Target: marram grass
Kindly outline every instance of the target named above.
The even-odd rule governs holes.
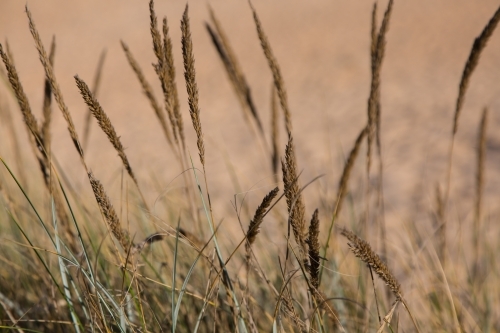
[[[144,112],[141,116],[157,117],[160,132],[172,149],[160,153],[170,154],[171,162],[164,167],[178,170],[181,191],[166,191],[154,204],[147,201],[151,194],[141,175],[150,171],[131,166],[138,158],[128,151],[96,94],[105,61],[101,56],[93,91],[78,75],[70,88],[81,94],[81,102],[108,139],[103,145],[111,144],[121,160],[122,175],[119,194],[100,173],[101,166],[90,167],[90,157],[84,154],[90,143],[89,123],[79,124],[73,120],[74,106],[66,103],[54,69],[65,48],[54,36],[48,54],[37,27],[34,15],[26,8],[29,29],[46,78],[33,78],[17,70],[13,55],[6,42],[1,43],[0,126],[10,127],[2,132],[0,186],[0,263],[0,331],[35,332],[331,332],[500,332],[500,280],[497,256],[499,242],[491,242],[489,235],[498,231],[493,214],[485,208],[488,195],[488,134],[494,132],[493,107],[482,113],[477,138],[475,174],[461,175],[471,178],[470,224],[457,220],[449,205],[453,144],[468,87],[476,83],[470,77],[480,64],[480,56],[493,36],[500,17],[499,7],[473,44],[460,81],[454,115],[450,122],[453,128],[446,177],[435,185],[437,202],[418,208],[428,213],[428,225],[402,219],[387,232],[383,221],[383,173],[381,113],[384,71],[392,63],[383,57],[391,40],[388,21],[398,19],[397,2],[389,0],[381,22],[377,25],[377,4],[373,6],[366,57],[371,66],[371,77],[366,110],[355,140],[328,191],[315,196],[313,187],[321,176],[306,180],[304,170],[317,170],[301,153],[303,138],[292,129],[292,118],[297,123],[296,106],[285,87],[286,68],[271,47],[274,38],[263,29],[271,24],[258,13],[258,6],[249,3],[248,18],[255,26],[252,42],[269,72],[258,84],[272,87],[265,99],[251,94],[250,77],[243,74],[244,63],[236,57],[237,49],[228,41],[236,39],[211,7],[204,9],[210,22],[205,25],[220,62],[213,67],[225,72],[250,125],[255,127],[251,144],[262,145],[262,183],[244,193],[244,199],[229,198],[235,214],[222,216],[210,195],[222,184],[212,181],[212,160],[217,157],[211,146],[212,133],[204,121],[213,110],[204,105],[199,58],[206,52],[194,37],[194,26],[204,23],[190,18],[187,4],[181,17],[164,17],[160,24],[153,0],[144,8],[150,31],[143,31],[144,38],[152,39],[150,67],[132,56],[141,52],[121,42],[122,49],[154,114]],[[69,176],[52,150],[55,106],[61,113],[80,161],[74,161],[74,168],[85,172],[83,185]],[[25,81],[39,79],[43,100],[40,111],[35,109],[24,89]],[[369,167],[376,157],[379,163],[379,196],[375,207],[371,207],[370,182],[376,180]],[[459,222],[463,237],[451,239],[445,226]],[[175,71],[174,56],[182,53],[183,78]],[[184,131],[183,117],[190,115],[193,132]],[[181,37],[176,40],[173,28],[180,19]],[[286,130],[286,143],[279,139],[280,126]],[[27,135],[26,148],[17,138]],[[76,128],[83,128],[83,145]],[[149,164],[152,156],[138,156]],[[154,86],[149,71],[158,78]],[[109,52],[107,63],[115,61]],[[162,93],[161,103],[155,94]]]

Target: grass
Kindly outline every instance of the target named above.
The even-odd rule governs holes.
[[[273,82],[270,94],[270,123],[265,123],[226,31],[212,8],[208,8],[210,21],[205,27],[239,103],[255,144],[262,147],[263,176],[277,182],[256,201],[246,197],[240,201],[233,199],[234,214],[220,217],[210,193],[217,184],[209,181],[212,170],[206,166],[212,153],[202,129],[204,111],[197,81],[196,44],[193,40],[188,5],[181,16],[181,43],[171,39],[169,22],[165,16],[160,30],[153,0],[149,2],[150,28],[143,36],[151,39],[155,58],[153,65],[163,97],[161,103],[125,41],[120,45],[149,103],[172,155],[171,168],[179,168],[180,191],[166,192],[151,206],[137,175],[148,170],[134,169],[114,125],[97,98],[105,52],[101,55],[92,91],[77,74],[74,85],[92,116],[122,162],[120,205],[113,205],[112,193],[99,178],[99,169],[90,170],[84,150],[89,146],[90,124],[86,119],[82,143],[52,67],[57,61],[55,37],[48,55],[35,23],[37,15],[26,8],[28,23],[45,75],[42,120],[36,118],[22,84],[24,77],[19,74],[7,43],[0,44],[6,82],[2,87],[16,102],[27,134],[14,132],[10,106],[0,103],[0,113],[11,129],[2,133],[13,142],[12,146],[0,144],[3,150],[14,150],[1,157],[0,200],[3,209],[0,215],[0,260],[4,268],[0,272],[0,330],[24,332],[230,332],[426,332],[500,332],[498,242],[489,239],[495,217],[483,209],[487,176],[487,131],[492,131],[486,107],[477,130],[476,173],[469,176],[476,181],[471,201],[471,227],[463,225],[465,236],[453,240],[446,225],[461,224],[449,208],[454,142],[460,114],[472,74],[500,19],[500,7],[474,42],[461,78],[452,127],[447,173],[436,189],[436,206],[424,207],[436,229],[423,228],[410,221],[401,221],[388,239],[384,216],[382,132],[381,125],[383,78],[382,66],[386,44],[390,42],[390,22],[396,4],[389,0],[378,29],[376,4],[372,9],[371,44],[366,53],[371,65],[371,81],[367,98],[367,116],[347,156],[333,195],[321,194],[317,200],[312,189],[323,175],[308,180],[302,176],[302,168],[313,168],[295,152],[302,143],[294,138],[293,117],[283,73],[256,8],[250,5],[258,39]],[[62,114],[86,176],[92,197],[82,195],[52,152],[52,117],[57,107]],[[189,113],[194,131],[198,158],[193,158],[187,142],[183,119]],[[182,50],[184,85],[175,76],[174,49]],[[182,111],[179,90],[186,88],[188,109]],[[30,148],[21,147],[17,137],[28,134]],[[287,144],[280,147],[280,127],[285,129]],[[261,231],[264,225],[274,225],[272,235]],[[29,153],[35,156],[36,166],[27,162]],[[240,231],[227,227],[229,223],[240,226]],[[228,167],[237,185],[235,171]],[[159,205],[166,207],[160,212],[155,209]]]

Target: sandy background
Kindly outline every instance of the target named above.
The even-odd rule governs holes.
[[[473,41],[497,8],[498,1],[432,0],[407,0],[395,2],[382,74],[382,135],[385,176],[386,212],[390,222],[411,217],[417,200],[421,200],[427,210],[432,206],[436,181],[443,182],[455,100],[461,73]],[[319,174],[325,174],[319,186],[330,195],[335,194],[342,165],[342,152],[350,149],[358,132],[366,122],[366,103],[369,92],[369,34],[372,2],[317,0],[312,2],[294,1],[253,1],[282,70],[288,91],[296,146],[304,182]],[[147,1],[78,1],[47,0],[27,2],[47,48],[54,33],[57,40],[55,67],[56,75],[81,136],[86,109],[73,80],[75,73],[91,84],[100,52],[106,48],[107,53],[99,99],[121,138],[151,204],[161,191],[178,186],[183,182],[174,179],[180,172],[164,139],[159,125],[120,47],[120,38],[126,42],[155,88],[157,98],[161,101],[161,91],[151,64],[154,60],[149,32],[149,15]],[[191,1],[190,12],[207,155],[207,171],[219,217],[226,216],[235,192],[226,161],[232,164],[244,191],[259,188],[250,194],[250,200],[259,200],[273,185],[268,162],[244,121],[238,103],[204,27],[208,18],[207,1]],[[490,41],[473,76],[463,110],[456,142],[452,189],[452,208],[460,219],[470,219],[474,180],[475,140],[482,107],[488,106],[491,112],[488,134],[486,211],[494,213],[500,198],[500,136],[497,131],[500,121],[500,31],[496,31]],[[271,75],[260,47],[247,1],[215,1],[210,2],[227,32],[252,89],[255,101],[268,132]],[[0,40],[8,39],[24,87],[37,116],[41,113],[44,74],[28,29],[23,0],[0,0]],[[158,17],[168,16],[174,47],[178,82],[189,147],[198,166],[196,146],[187,108],[181,64],[180,21],[185,1],[157,1],[156,8]],[[89,148],[86,152],[88,163],[107,187],[119,186],[120,160],[94,121]],[[66,171],[83,190],[82,197],[92,195],[59,109],[55,108],[53,152]],[[26,136],[16,104],[2,82],[0,94],[13,111],[20,139],[26,143]],[[0,154],[11,157],[9,140],[2,135]],[[112,198],[119,201],[119,191],[110,190]],[[380,3],[379,21],[386,5],[385,1]],[[358,178],[362,176],[364,158],[358,168]],[[29,153],[25,158],[37,168]]]

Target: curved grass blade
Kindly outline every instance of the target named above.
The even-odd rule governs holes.
[[[196,264],[201,257],[201,252],[200,252],[191,266],[189,270],[181,288],[177,302],[175,306],[174,314],[173,319],[175,318],[175,321],[173,321],[173,327],[175,330],[175,326],[177,321],[178,315],[180,308],[181,302],[186,290],[187,286],[187,284],[190,278]],[[171,289],[174,290],[174,288]]]
[[[217,254],[224,275],[231,292],[232,297],[238,314],[238,322],[239,332],[243,333],[247,333],[246,325],[241,315],[240,306],[235,293],[226,268],[217,240],[213,225],[213,221],[211,220],[209,211],[208,211],[198,179],[193,162],[191,156],[190,157],[191,163],[196,183],[204,209],[209,224]]]
[[[74,326],[76,332],[80,333],[80,329],[79,325],[81,325],[80,321],[75,311],[68,282],[66,267],[61,256],[61,249],[57,226],[57,220],[56,216],[54,200],[51,195],[51,203],[52,217],[55,233],[56,250],[58,255],[58,263],[64,290],[70,313]]]
[[[178,247],[179,236],[180,220],[180,216],[179,218],[178,224],[177,226],[175,244],[174,255],[174,259],[172,275],[171,301],[172,305],[172,333],[174,333],[176,329],[178,310],[174,311],[175,296],[176,276],[176,267],[177,263]]]

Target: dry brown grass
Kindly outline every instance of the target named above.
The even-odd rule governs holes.
[[[55,207],[57,216],[63,227],[63,231],[66,235],[68,240],[68,245],[75,251],[77,251],[74,234],[70,226],[70,221],[65,209],[65,203],[58,189],[57,180],[51,177],[52,171],[50,152],[50,106],[51,90],[47,86],[48,80],[46,80],[45,87],[45,98],[43,108],[44,120],[42,128],[39,127],[36,119],[32,112],[28,99],[25,93],[13,62],[8,54],[4,52],[0,43],[0,54],[7,70],[9,81],[14,92],[23,116],[24,122],[27,128],[31,145],[41,171],[45,186],[54,199]],[[53,39],[51,51],[52,61],[54,56],[55,44]]]
[[[386,265],[372,249],[369,243],[359,237],[351,231],[344,228],[340,230],[340,234],[348,239],[348,245],[355,256],[361,260],[375,272],[385,283],[392,292],[398,301],[402,301],[403,297],[400,284]]]
[[[151,86],[147,81],[139,65],[133,56],[130,50],[125,42],[121,41],[121,44],[126,56],[129,63],[137,77],[140,83],[144,93],[149,101],[151,106],[153,109],[162,129],[166,139],[169,145],[173,148],[173,145],[170,131],[167,125],[167,122],[162,109],[159,105],[154,94],[153,90]]]
[[[44,88],[43,116],[43,119],[40,133],[41,139],[46,150],[48,155],[50,155],[51,137],[51,133],[50,128],[52,116],[52,90],[50,82],[46,78]],[[55,35],[52,40],[49,55],[49,61],[52,66],[54,66],[54,61],[56,46]]]
[[[389,28],[389,24],[393,5],[393,1],[390,0],[384,15],[379,32],[375,34],[376,28],[376,6],[374,6],[372,17],[372,25],[371,34],[372,38],[371,49],[371,72],[372,76],[371,81],[370,93],[368,101],[368,109],[367,140],[368,144],[367,149],[367,173],[370,173],[372,145],[375,137],[379,143],[380,132],[379,134],[380,124],[380,97],[381,71],[385,50],[386,38],[386,34]]]
[[[24,119],[24,123],[25,123],[29,131],[35,138],[33,142],[35,146],[39,146],[41,142],[36,142],[36,138],[37,138],[40,132],[38,124],[31,110],[28,99],[25,93],[13,62],[7,52],[4,51],[2,44],[0,44],[0,56],[1,56],[7,71],[8,79],[10,83],[17,100]]]
[[[455,136],[458,129],[459,116],[464,102],[467,89],[469,85],[470,79],[479,62],[480,57],[489,40],[496,28],[500,19],[500,6],[491,18],[478,37],[474,41],[469,56],[463,69],[458,91],[458,96],[456,102],[453,123],[451,140],[448,157],[448,163],[446,177],[445,190],[443,200],[443,211],[440,223],[442,224],[442,235],[443,248],[446,248],[447,225],[446,210],[448,202],[451,183],[452,166]]]
[[[276,187],[267,194],[263,199],[261,203],[258,207],[255,213],[253,218],[250,222],[246,236],[247,238],[247,242],[246,246],[247,252],[247,259],[251,258],[249,254],[251,247],[260,231],[260,226],[263,221],[265,214],[267,214],[269,207],[279,191],[279,187]]]
[[[340,178],[336,197],[336,201],[333,218],[336,219],[340,213],[345,196],[347,192],[347,188],[350,175],[354,166],[354,164],[362,144],[363,140],[367,134],[368,128],[364,127],[356,139],[355,143],[349,154],[343,169],[342,174]]]
[[[285,125],[288,136],[291,137],[292,133],[292,126],[291,117],[287,95],[285,85],[278,62],[275,57],[272,51],[270,44],[261,24],[260,20],[256,11],[250,2],[251,8],[253,12],[253,16],[257,31],[258,36],[265,56],[267,60],[273,76],[274,83],[279,99],[281,107],[284,113],[285,119]]]
[[[153,49],[158,63],[153,65],[160,81],[164,97],[165,108],[170,121],[175,142],[179,144],[179,129],[177,125],[177,120],[174,111],[172,92],[170,88],[170,84],[168,76],[169,71],[167,62],[166,61],[166,49],[162,43],[161,35],[158,26],[156,14],[154,8],[154,0],[151,0],[149,4],[150,14],[150,28],[153,44]]]
[[[189,22],[188,10],[188,6],[186,6],[181,23],[182,39],[182,50],[184,62],[184,74],[188,96],[189,111],[194,129],[197,136],[197,145],[201,164],[205,167],[205,150],[200,115],[198,89],[196,80],[195,61],[193,51],[193,47]]]
[[[277,94],[275,85],[273,84],[271,88],[271,141],[272,149],[271,158],[272,170],[276,183],[278,180],[278,174],[280,162],[280,157],[279,143],[278,145],[279,139],[278,112],[279,113],[277,101]]]
[[[68,125],[68,129],[74,145],[81,158],[83,164],[85,165],[83,148],[82,147],[71,116],[63,98],[61,90],[56,80],[53,69],[44,47],[37,29],[31,15],[31,13],[26,6],[26,12],[29,22],[29,28],[35,42],[36,49],[38,50],[40,60],[44,68],[47,79],[50,83],[54,97]]]
[[[114,128],[109,118],[104,111],[95,97],[90,90],[86,83],[77,76],[74,76],[78,89],[79,89],[83,99],[102,130],[106,135],[118,154],[126,171],[136,185],[143,202],[147,210],[150,211],[146,200],[141,190],[134,172],[130,164],[121,141]]]
[[[215,29],[214,29],[208,24],[205,25],[213,43],[223,64],[227,74],[244,112],[245,118],[248,121],[247,113],[249,113],[256,124],[261,136],[264,136],[264,129],[251,94],[251,91],[244,74],[229,41],[229,39],[223,29],[221,24],[212,8],[209,6],[210,19]]]
[[[320,222],[318,216],[318,209],[316,209],[313,214],[310,224],[309,229],[308,236],[306,241],[308,245],[309,253],[309,262],[308,271],[310,275],[310,282],[316,291],[319,287],[319,277],[320,259],[320,255],[319,232]]]
[[[93,95],[97,98],[101,82],[102,75],[107,52],[106,50],[103,50],[99,58],[95,73],[91,92],[92,91]],[[92,114],[89,108],[87,112],[84,125],[83,138],[83,146],[86,151],[90,135],[90,130]]]
[[[127,231],[122,229],[120,221],[116,212],[100,181],[94,177],[93,173],[91,171],[88,173],[88,177],[98,204],[105,218],[110,231],[114,236],[122,247],[122,248],[126,253],[131,245],[129,236]]]
[[[180,105],[176,81],[175,79],[176,73],[174,62],[172,41],[169,35],[169,30],[166,16],[163,20],[163,46],[165,59],[165,63],[168,83],[169,95],[170,96],[172,109],[176,124],[176,126],[182,145],[184,151],[185,149],[185,138],[183,121],[182,116],[180,112]]]
[[[459,86],[458,96],[456,102],[454,117],[453,122],[452,134],[455,135],[458,129],[458,123],[461,110],[464,102],[467,89],[469,85],[470,79],[479,62],[481,55],[489,40],[496,28],[500,19],[500,7],[499,7],[487,24],[479,36],[474,41],[470,53],[463,70]]]
[[[246,185],[234,197],[235,214],[224,215],[212,208],[206,172],[213,160],[202,130],[199,94],[188,7],[184,11],[181,23],[183,61],[189,111],[196,136],[184,142],[179,97],[176,90],[173,56],[176,40],[171,40],[166,18],[160,32],[152,0],[150,11],[156,73],[160,79],[166,106],[171,111],[170,128],[151,86],[126,45],[122,43],[125,54],[160,122],[165,136],[172,130],[178,137],[170,140],[181,166],[179,177],[189,176],[187,147],[196,141],[205,183],[202,189],[195,169],[196,184],[163,184],[161,179],[151,178],[161,193],[148,219],[141,219],[144,211],[128,197],[132,192],[125,186],[108,192],[87,165],[76,131],[53,72],[53,52],[47,57],[29,11],[30,28],[46,74],[43,116],[43,125],[39,127],[14,65],[11,52],[0,44],[0,54],[7,70],[5,75],[20,108],[37,160],[45,174],[41,192],[30,175],[19,183],[2,151],[1,161],[12,177],[0,173],[0,202],[8,212],[0,214],[2,235],[0,262],[8,269],[0,270],[0,326],[10,329],[59,332],[95,330],[104,331],[167,331],[177,322],[176,332],[231,331],[245,332],[274,331],[306,332],[389,331],[419,332],[419,326],[407,306],[417,309],[417,321],[431,331],[497,331],[498,277],[495,256],[498,251],[490,236],[497,229],[485,224],[496,216],[483,196],[486,191],[485,167],[487,111],[483,112],[477,140],[476,187],[469,190],[475,200],[468,215],[459,217],[463,234],[458,241],[440,243],[437,257],[432,242],[425,239],[432,236],[431,219],[421,221],[420,216],[432,213],[431,207],[418,206],[419,212],[404,218],[390,232],[386,251],[385,237],[371,232],[372,245],[347,229],[341,229],[351,251],[370,269],[368,273],[354,256],[346,255],[343,243],[322,233],[327,229],[319,220],[331,216],[330,232],[339,221],[362,234],[367,233],[368,210],[360,208],[373,199],[353,190],[351,210],[340,215],[348,189],[371,187],[370,173],[358,172],[355,164],[365,139],[374,131],[367,148],[376,144],[382,181],[380,73],[392,4],[390,0],[380,28],[376,27],[376,4],[372,12],[371,40],[372,82],[368,123],[359,133],[344,163],[335,198],[328,189],[336,186],[325,178],[316,196],[299,184],[299,178],[317,166],[306,162],[304,173],[297,166],[303,163],[295,149],[301,137],[293,135],[290,112],[282,74],[255,10],[253,14],[260,42],[273,77],[269,130],[273,151],[260,162],[268,172],[270,159],[276,177],[279,158],[279,106],[283,110],[288,142],[281,162],[285,192],[278,198],[278,187],[259,199],[255,194],[273,181],[266,177],[261,184]],[[50,99],[53,92],[84,167],[99,208],[88,203],[89,190],[74,184],[57,162],[57,151],[51,156],[51,132]],[[99,102],[84,81],[75,76],[78,88],[87,106],[120,156],[123,165],[136,185],[142,170],[132,170],[121,140]],[[242,103],[249,88],[219,22],[211,11],[214,41]],[[445,241],[445,197],[437,186],[438,236]],[[56,223],[53,208],[47,205],[47,197],[54,200],[58,221],[64,221],[78,232],[74,235],[57,233],[48,222]],[[202,237],[204,229],[192,231],[194,216],[205,212],[212,236],[207,241]],[[307,229],[305,201],[321,205],[321,215],[316,208]],[[441,260],[446,252],[465,263],[445,267]],[[386,284],[389,297],[381,297],[373,272]],[[409,323],[408,315],[396,313],[399,304],[405,307],[413,324]],[[96,225],[100,213],[108,233]],[[254,214],[239,207],[259,205]],[[44,226],[43,236],[33,225],[34,220]],[[383,209],[383,193],[380,186],[379,203]],[[16,158],[27,171],[32,166]],[[7,112],[0,102],[2,120]],[[324,253],[319,247],[327,236]],[[23,182],[30,183],[30,191],[25,191]],[[388,268],[387,259],[395,269],[395,274]],[[210,185],[225,186],[211,179]],[[231,230],[240,221],[241,230]],[[190,217],[188,207],[197,210]],[[265,218],[265,232],[259,231]],[[263,246],[256,246],[257,234]],[[250,221],[247,230],[242,221]],[[477,266],[469,270],[471,260]],[[279,203],[284,195],[287,203]],[[198,192],[201,200],[192,197]]]
[[[307,247],[305,231],[305,206],[300,188],[298,184],[298,177],[297,166],[292,137],[290,137],[285,152],[285,158],[282,162],[282,166],[284,189],[288,210],[289,218],[289,222],[293,231],[294,237],[300,248],[301,254],[305,263],[307,262],[307,257],[305,256],[307,252]]]

